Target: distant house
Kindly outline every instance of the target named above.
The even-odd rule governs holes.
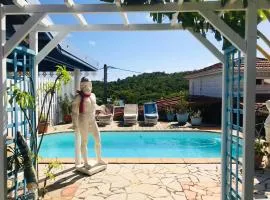
[[[189,80],[189,94],[195,96],[202,96],[215,97],[222,98],[222,63],[217,63],[207,67],[200,70],[197,70],[186,75],[185,78]],[[256,69],[257,69],[256,80],[256,95],[263,95],[267,94],[267,97],[270,93],[270,63],[267,59],[261,58],[257,58]],[[243,74],[243,70],[242,71]]]

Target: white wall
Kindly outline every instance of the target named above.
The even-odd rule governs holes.
[[[218,74],[214,75],[206,75],[201,77],[197,77],[189,80],[189,94],[192,95],[206,96],[213,97],[222,97],[222,76],[221,74]],[[259,94],[269,94],[270,92],[270,84],[264,84],[262,85],[256,85],[256,93]],[[258,77],[258,79],[264,79],[266,78],[266,82],[268,81],[267,77],[262,77]],[[237,83],[235,83],[235,90],[237,87]],[[243,84],[241,80],[241,84],[241,88]]]
[[[197,95],[215,97],[222,97],[222,75],[220,74],[216,74],[218,75],[210,75],[202,77],[199,77],[192,79],[189,80],[189,91],[190,95]]]

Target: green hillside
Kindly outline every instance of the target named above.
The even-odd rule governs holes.
[[[188,72],[181,72],[169,74],[162,72],[155,72],[153,73],[144,73],[136,76],[128,77],[122,80],[118,79],[117,81],[109,82],[108,85],[108,97],[110,97],[114,100],[117,99],[121,99],[125,100],[125,103],[138,103],[140,104],[149,101],[154,101],[163,97],[167,97],[172,96],[182,90],[187,91],[188,89],[188,81],[184,77]],[[99,104],[102,99],[103,95],[103,81],[93,81],[93,92],[96,94]]]

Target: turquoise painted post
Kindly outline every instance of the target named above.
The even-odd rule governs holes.
[[[12,59],[7,59],[7,65],[9,70],[9,74],[7,76],[7,80],[13,84],[15,84],[20,89],[28,92],[32,94],[34,93],[33,84],[30,84],[30,79],[29,77],[33,76],[33,66],[34,52],[26,48],[22,47],[16,47],[13,52]],[[36,143],[32,138],[29,138],[29,126],[27,124],[26,119],[23,114],[18,105],[14,102],[7,110],[10,117],[8,121],[8,126],[7,124],[9,134],[13,137],[13,141],[6,141],[6,145],[10,145],[14,144],[15,148],[15,156],[18,156],[20,153],[16,146],[17,136],[17,131],[20,131],[23,136],[29,141],[30,139],[30,143]],[[12,195],[14,199],[30,199],[27,197],[26,180],[20,181],[18,179],[18,174],[23,172],[23,168],[19,169],[15,169],[7,171],[7,178],[13,181],[13,187],[9,188],[8,193]],[[34,127],[36,126],[35,117],[35,110],[28,110],[27,113],[31,116],[30,118],[32,122]],[[9,100],[12,94],[10,90],[7,97]],[[19,193],[19,190],[23,191],[23,194]],[[32,151],[35,149],[31,149]]]
[[[242,115],[243,113],[241,107],[241,99],[243,95],[241,84],[242,77],[241,72],[241,53],[232,47],[226,50],[225,53],[224,75],[223,92],[223,130],[222,167],[223,171],[222,182],[223,191],[222,192],[222,200],[241,199],[242,194],[239,186],[242,184],[242,180],[241,176],[239,172],[242,168],[241,155],[241,144],[240,133],[243,130],[242,125],[243,118]]]

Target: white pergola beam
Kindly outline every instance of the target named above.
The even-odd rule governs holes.
[[[130,24],[129,23],[128,17],[126,12],[120,12],[121,15],[124,21],[124,23],[126,26]]]
[[[188,29],[189,32],[207,48],[210,52],[216,56],[216,58],[220,60],[223,64],[225,63],[224,54],[219,51],[213,44],[199,33],[195,32],[191,29]]]
[[[24,0],[13,0],[13,3],[18,6],[20,7],[24,7],[29,4]]]
[[[199,9],[199,13],[207,20],[223,35],[236,47],[244,53],[246,52],[245,41],[243,38],[227,25],[223,20],[219,18],[219,16],[212,11],[208,10],[201,9],[200,11]]]
[[[268,46],[270,49],[270,42],[268,38],[261,32],[258,30],[257,33],[258,35]]]
[[[177,3],[172,3],[149,5],[122,5],[120,10],[115,4],[76,4],[71,7],[67,7],[66,5],[62,4],[52,4],[32,5],[28,5],[24,7],[20,8],[14,5],[4,5],[4,10],[5,14],[9,15],[26,14],[44,12],[49,14],[54,13],[64,14],[77,13],[81,14],[84,13],[98,13],[125,12],[196,12],[202,9],[217,11],[236,11],[245,10],[242,1],[238,1],[233,4],[228,4],[223,7],[221,6],[220,1],[209,1],[205,2],[184,2],[181,6]],[[266,0],[257,1],[257,9],[270,9],[270,1]]]
[[[73,0],[64,0],[64,3],[69,7],[73,7],[75,4]]]
[[[230,0],[228,4],[232,4],[236,2],[238,0]],[[220,18],[224,13],[224,11],[221,11],[218,15]]]
[[[75,14],[74,15],[81,25],[87,25],[88,24],[86,20],[82,14],[77,14],[79,13]],[[75,4],[76,3],[72,0],[64,0],[65,3],[67,7],[72,8]]]
[[[74,14],[74,15],[77,19],[81,25],[86,26],[88,24],[85,18],[82,14]]]
[[[128,26],[121,24],[108,24],[110,25],[104,24],[96,24],[94,25],[89,25],[85,26],[77,25],[52,25],[48,27],[40,26],[36,26],[35,31],[42,32],[81,32],[102,31],[158,31],[165,30],[163,31],[172,30],[179,30],[183,29],[180,23],[174,26],[172,26],[169,24],[131,24]]]
[[[35,64],[38,65],[52,50],[65,38],[68,33],[69,32],[61,32],[59,33],[44,47],[43,48],[36,56],[36,60]]]
[[[120,12],[121,15],[124,21],[125,26],[126,25],[129,25],[129,22],[128,17],[126,12]],[[115,0],[115,2],[116,6],[120,9],[118,10],[121,10],[121,0]]]
[[[177,12],[172,15],[171,25],[173,26],[177,24],[178,22],[178,18],[179,12]]]
[[[21,8],[25,7],[25,6],[29,5],[26,0],[13,0],[13,3],[17,6]],[[41,24],[45,25],[43,26],[48,26],[52,24],[52,23],[48,18],[44,18],[41,20]]]
[[[178,18],[179,12],[175,12],[177,13],[174,13],[172,17],[171,24],[173,26],[178,23]],[[178,5],[182,5],[184,2],[184,0],[178,0]]]
[[[21,26],[18,31],[16,31],[12,37],[8,40],[4,46],[4,57],[7,57],[18,44],[25,38],[27,34],[31,32],[35,27],[42,19],[45,15],[44,13],[38,13],[34,14]]]

